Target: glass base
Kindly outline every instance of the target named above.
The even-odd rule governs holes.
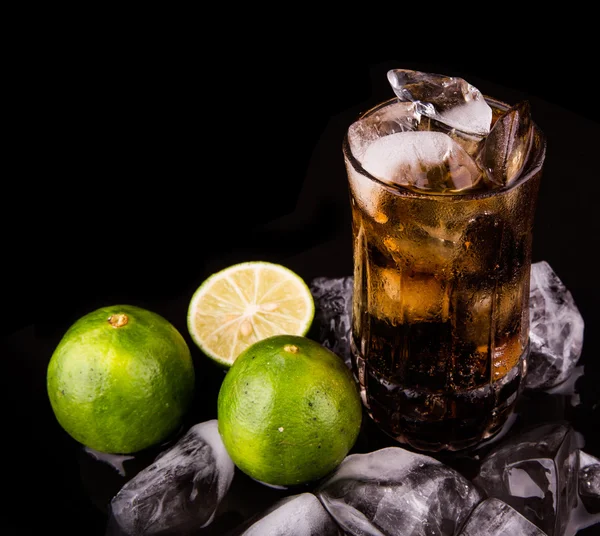
[[[529,343],[516,365],[501,379],[478,388],[463,391],[433,392],[421,389],[408,388],[395,384],[391,384],[364,360],[352,340],[353,370],[360,387],[362,401],[369,415],[382,431],[401,444],[405,444],[417,450],[430,452],[457,451],[473,448],[495,436],[501,431],[513,412],[519,395],[523,388],[529,349]]]

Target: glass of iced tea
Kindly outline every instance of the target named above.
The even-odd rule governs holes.
[[[400,69],[388,71],[388,79],[396,96],[363,113],[349,128],[343,144],[352,211],[354,270],[352,337],[353,365],[367,412],[382,430],[400,442],[425,451],[455,451],[472,447],[497,434],[508,421],[523,385],[529,347],[529,290],[533,220],[545,153],[545,138],[532,120],[528,101],[511,106],[485,96],[463,79]]]

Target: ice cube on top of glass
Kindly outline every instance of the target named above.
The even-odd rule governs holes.
[[[361,163],[364,169],[374,176],[383,180],[424,190],[430,190],[440,193],[447,192],[456,192],[475,187],[481,176],[481,171],[473,160],[460,145],[443,132],[416,131],[414,132],[402,132],[382,137],[373,142],[365,152]]]
[[[363,156],[368,147],[376,140],[389,135],[417,130],[421,116],[416,110],[416,106],[412,103],[402,102],[395,102],[377,111],[375,114],[363,118],[355,122],[349,127],[348,134],[348,138],[353,155],[362,162]]]
[[[533,128],[530,111],[530,104],[526,101],[522,101],[508,110],[497,120],[486,139],[480,156],[481,164],[484,168],[490,181],[496,185],[501,186],[508,185],[519,176],[526,162],[533,139]]]
[[[472,191],[497,189],[512,185],[522,174],[533,151],[543,151],[543,142],[531,119],[529,102],[523,101],[510,108],[502,103],[488,102],[481,92],[462,78],[452,77],[403,69],[392,69],[387,72],[387,78],[397,98],[378,106],[350,126],[347,139],[352,154],[369,174],[384,183],[406,187],[415,191],[438,194],[464,194]]]
[[[479,90],[461,78],[446,76],[403,69],[393,69],[388,71],[387,78],[399,100],[415,103],[417,111],[421,114],[465,133],[486,136],[490,131],[492,120],[492,110]]]

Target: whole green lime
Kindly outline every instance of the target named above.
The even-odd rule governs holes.
[[[349,370],[340,357],[315,341],[303,336],[276,335],[254,343],[239,355],[225,376],[218,395],[218,428],[226,449],[237,467],[255,480],[275,486],[290,486],[314,481],[326,475],[338,466],[356,442],[361,426],[362,408],[357,386]]]
[[[54,414],[65,431],[82,444],[99,451],[109,453],[133,453],[162,442],[180,427],[193,396],[195,375],[189,347],[179,331],[162,316],[139,307],[128,305],[116,305],[98,309],[77,320],[66,332],[53,353],[47,369],[47,391]]]

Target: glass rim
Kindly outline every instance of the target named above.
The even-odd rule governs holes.
[[[521,175],[518,179],[507,186],[470,193],[434,193],[418,192],[397,184],[384,182],[368,172],[352,153],[348,137],[349,128],[345,130],[342,146],[344,156],[355,171],[375,183],[401,196],[406,197],[425,199],[432,199],[438,202],[482,199],[504,194],[526,183],[540,172],[545,159],[546,145],[546,137],[533,120],[532,126],[540,137],[541,146],[530,165]],[[373,106],[358,115],[351,125],[357,121],[372,114],[394,102],[399,102],[398,97],[392,97]],[[491,105],[503,111],[508,110],[511,106],[504,102],[483,94],[484,99]]]

